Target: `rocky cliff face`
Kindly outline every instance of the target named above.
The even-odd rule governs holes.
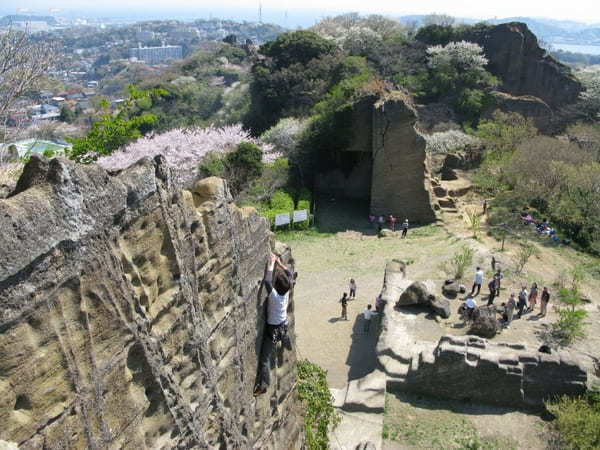
[[[540,99],[554,109],[576,101],[582,89],[581,85],[572,74],[569,68],[554,59],[538,46],[537,39],[524,23],[512,22],[491,27],[475,28],[467,33],[463,38],[481,45],[489,61],[488,70],[501,79],[502,90],[514,96],[531,95]]]
[[[433,207],[428,156],[425,151],[425,140],[416,130],[417,113],[403,93],[397,92],[375,104],[373,115],[373,146],[372,150],[373,164],[373,171],[371,189],[371,212],[375,215],[387,215],[392,214],[402,220],[407,217],[410,222],[427,223],[435,221],[435,215]]]
[[[297,414],[296,359],[295,352],[278,351],[269,392],[255,400],[252,395],[265,318],[265,292],[260,286],[271,245],[267,223],[253,209],[240,209],[233,205],[225,184],[217,178],[200,181],[192,192],[176,190],[164,158],[152,160],[147,159],[120,173],[110,174],[96,165],[82,167],[60,159],[31,158],[13,196],[0,201],[0,419],[0,439],[18,443],[21,448],[289,448],[298,445],[300,426]],[[290,259],[289,249],[280,248],[285,258]],[[293,313],[290,328],[293,339]]]

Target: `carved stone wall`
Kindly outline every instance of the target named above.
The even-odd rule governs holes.
[[[265,319],[265,292],[260,286],[272,244],[267,223],[252,209],[236,208],[222,179],[199,181],[193,192],[176,190],[164,158],[145,159],[123,172],[111,174],[94,164],[86,167],[63,160],[33,157],[12,196],[0,201],[0,422],[0,439],[18,443],[21,449],[64,448],[292,448],[299,445],[301,426],[297,411],[296,352],[278,351],[269,392],[255,400],[252,395]],[[290,303],[290,333],[294,339],[293,299]],[[289,249],[279,247],[283,257],[290,261]]]

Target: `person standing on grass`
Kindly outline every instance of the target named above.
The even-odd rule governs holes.
[[[492,279],[488,284],[489,293],[487,306],[488,304],[488,306],[492,305],[495,297],[496,291],[496,280]]]
[[[529,301],[529,311],[533,311],[535,308],[537,302],[538,288],[537,283],[534,282],[531,287],[530,290],[528,301]]]
[[[342,306],[341,317],[347,321],[347,305],[348,301],[347,294],[345,291],[343,294],[343,297],[339,300]]]
[[[370,331],[370,324],[373,316],[375,316],[379,313],[372,311],[372,305],[368,304],[364,311],[364,332],[367,333]]]
[[[550,294],[548,290],[547,286],[543,286],[543,291],[541,295],[541,310],[540,314],[541,316],[545,316],[546,315],[547,305],[550,300]]]
[[[383,228],[385,221],[384,216],[382,215],[380,215],[378,219],[378,230],[380,233]]]
[[[351,277],[349,284],[349,297],[350,299],[354,299],[356,298],[356,294],[357,286],[355,280],[352,278]]]
[[[404,238],[406,237],[409,225],[408,220],[406,217],[404,221],[402,224],[402,238]]]
[[[483,283],[483,270],[478,266],[477,265],[474,283],[472,287],[472,290],[470,294],[471,296],[475,295],[479,295],[482,283]],[[477,288],[477,292],[478,293],[474,294],[476,288]]]
[[[282,341],[285,348],[291,350],[291,340],[287,333],[288,331],[287,309],[289,301],[289,294],[294,282],[294,274],[287,268],[275,254],[271,253],[270,260],[264,280],[265,287],[268,294],[267,309],[267,324],[263,339],[259,364],[259,380],[254,392],[254,396],[260,395],[266,392],[270,383],[270,362],[272,354],[278,342]],[[276,265],[280,268],[274,282],[273,279],[273,274]]]
[[[506,303],[504,307],[504,312],[505,322],[504,327],[506,328],[510,328],[510,322],[512,321],[514,310],[516,306],[515,295],[516,294],[512,293],[509,299]]]
[[[389,218],[390,224],[392,231],[395,231],[395,225],[397,220],[394,216],[390,214]]]
[[[499,296],[500,294],[501,281],[503,277],[503,275],[500,268],[499,267],[497,271],[494,275],[494,279],[496,282],[496,296]]]
[[[483,204],[483,215],[486,215],[488,206],[488,200],[486,199],[484,199]]]

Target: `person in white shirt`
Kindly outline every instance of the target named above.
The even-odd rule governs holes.
[[[370,325],[372,317],[378,315],[378,313],[374,311],[372,311],[372,305],[368,304],[364,311],[364,333],[368,333],[370,329]]]
[[[476,269],[475,279],[474,282],[471,293],[470,294],[471,296],[475,295],[479,295],[482,283],[483,283],[483,276],[484,274],[482,269],[478,266]],[[477,288],[477,292],[476,294],[474,293],[476,288]]]
[[[270,260],[264,282],[268,294],[267,309],[267,324],[263,340],[259,365],[259,381],[253,395],[257,396],[266,392],[270,383],[270,360],[273,352],[278,342],[282,340],[284,347],[291,351],[291,341],[287,333],[288,329],[287,312],[290,290],[293,285],[296,274],[292,274],[276,255],[271,253]],[[273,273],[276,264],[280,269],[273,283]]]
[[[475,299],[470,296],[468,296],[465,302],[466,310],[466,319],[471,320],[473,316],[473,313],[477,305]]]

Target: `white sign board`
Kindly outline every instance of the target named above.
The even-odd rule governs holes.
[[[297,211],[294,211],[293,214],[293,223],[305,221],[308,219],[308,214],[307,210],[301,210]]]
[[[279,226],[289,224],[290,222],[290,213],[284,213],[280,214],[275,215],[275,226]]]

